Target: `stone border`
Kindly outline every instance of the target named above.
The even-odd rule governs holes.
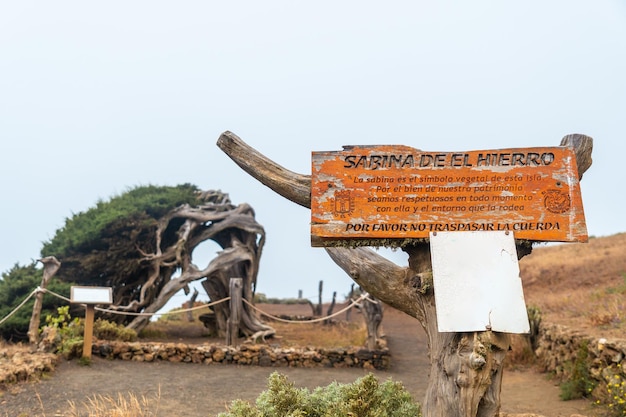
[[[605,399],[607,390],[605,378],[615,375],[621,376],[622,380],[626,380],[626,339],[612,339],[596,338],[588,336],[579,331],[571,329],[564,325],[550,324],[541,325],[538,340],[538,346],[535,352],[543,371],[554,373],[559,380],[566,380],[572,376],[571,369],[585,343],[588,351],[586,361],[589,374],[596,386],[592,394],[592,398]]]
[[[92,344],[92,355],[110,359],[132,360],[142,362],[162,361],[210,364],[214,363],[263,366],[270,367],[299,367],[358,368],[384,370],[390,366],[390,353],[388,349],[372,350],[353,347],[341,349],[303,348],[274,348],[268,345],[250,344],[243,344],[237,347],[216,345],[189,345],[182,343],[126,342],[99,340]]]

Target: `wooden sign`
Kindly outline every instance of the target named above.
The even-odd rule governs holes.
[[[70,301],[73,303],[77,303],[86,304],[85,318],[84,323],[83,353],[82,357],[90,360],[92,352],[93,328],[96,304],[112,304],[112,287],[106,287],[72,286]]]
[[[92,304],[112,304],[112,287],[100,287],[78,286],[71,286],[71,303]]]
[[[491,231],[508,231],[514,233],[515,238],[542,241],[587,241],[587,235],[574,152],[570,147],[524,148],[460,152],[426,152],[405,146],[346,146],[343,151],[312,152],[311,238],[313,246],[332,246],[343,240],[368,241],[379,239],[427,239],[430,232]]]

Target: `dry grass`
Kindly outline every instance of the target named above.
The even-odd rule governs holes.
[[[90,397],[78,407],[74,401],[68,401],[68,410],[60,414],[54,414],[58,417],[83,417],[87,416],[92,417],[156,417],[158,413],[160,401],[160,386],[159,390],[153,399],[145,396],[138,397],[132,393],[128,393],[126,396],[120,393],[116,397],[97,395]],[[45,408],[40,396],[36,395],[43,411]],[[28,414],[21,414],[16,417],[39,417]],[[46,417],[46,413],[42,411],[41,417]],[[10,417],[5,412],[4,417]]]
[[[9,344],[0,340],[0,392],[14,383],[35,380],[44,376],[53,370],[58,360],[57,356],[50,353],[36,352],[32,352],[28,346],[20,344]]]
[[[326,325],[321,323],[303,324],[293,324],[276,322],[272,322],[271,326],[275,328],[277,332],[277,337],[269,343],[276,343],[283,347],[308,346],[312,346],[324,348],[331,348],[357,346],[364,346],[367,338],[367,332],[364,323],[346,322],[340,322]]]
[[[196,338],[210,338],[209,330],[205,328],[200,321],[196,319],[191,322],[187,321],[186,317],[179,316],[179,319],[171,319],[161,320],[149,323],[147,327],[141,331],[139,337],[146,339],[168,339],[168,340]]]
[[[536,247],[533,253],[520,261],[521,273],[527,303],[538,306],[541,310],[545,320],[577,328],[599,337],[610,337],[623,338],[626,328],[626,232],[612,236],[592,239],[587,244],[567,244]]]
[[[529,339],[526,335],[515,334],[511,336],[511,346],[505,357],[505,368],[511,370],[516,370],[525,369],[534,366],[536,363],[536,357],[531,347]]]
[[[79,417],[87,415],[91,417],[156,417],[158,413],[160,398],[160,386],[155,398],[149,398],[145,396],[138,397],[134,394],[130,393],[125,396],[120,393],[116,397],[97,395],[90,397],[79,407],[72,401],[69,402],[69,411],[62,415],[65,417]]]

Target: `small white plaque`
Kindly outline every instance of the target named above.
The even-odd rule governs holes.
[[[490,329],[494,331],[510,333],[529,333],[528,317],[524,298],[514,237],[512,233],[494,231],[492,232],[442,232],[430,233],[430,239],[435,299],[437,310],[438,331],[446,332],[484,331]]]
[[[112,287],[97,287],[75,286],[71,286],[71,303],[92,304],[112,304]]]

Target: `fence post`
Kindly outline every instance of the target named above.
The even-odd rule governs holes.
[[[85,307],[84,333],[83,338],[83,347],[82,358],[87,359],[91,359],[92,353],[93,330],[94,324],[95,309],[95,305],[91,304],[87,304]]]
[[[321,317],[322,315],[322,300],[323,284],[323,280],[319,280],[318,293],[318,304],[315,313],[316,316]]]
[[[236,343],[238,337],[240,320],[241,319],[242,299],[242,278],[230,278],[229,286],[230,298],[230,316],[227,321],[226,345],[231,346]]]
[[[195,301],[197,297],[199,294],[198,290],[194,288],[194,292],[192,296],[188,302],[187,303],[187,308],[189,309],[187,312],[187,319],[190,323],[194,321],[193,314],[191,309],[194,307]]]
[[[381,302],[372,298],[370,295],[362,301],[362,310],[366,322],[367,332],[367,347],[370,351],[376,349],[378,340],[380,335],[380,328],[383,316],[383,308]]]
[[[33,346],[37,345],[39,337],[39,333],[40,317],[43,304],[43,291],[39,291],[35,294],[35,300],[28,331],[29,343]],[[49,256],[38,260],[44,265],[43,276],[40,286],[41,290],[45,289],[49,281],[56,273],[60,267],[61,263],[53,256]]]

